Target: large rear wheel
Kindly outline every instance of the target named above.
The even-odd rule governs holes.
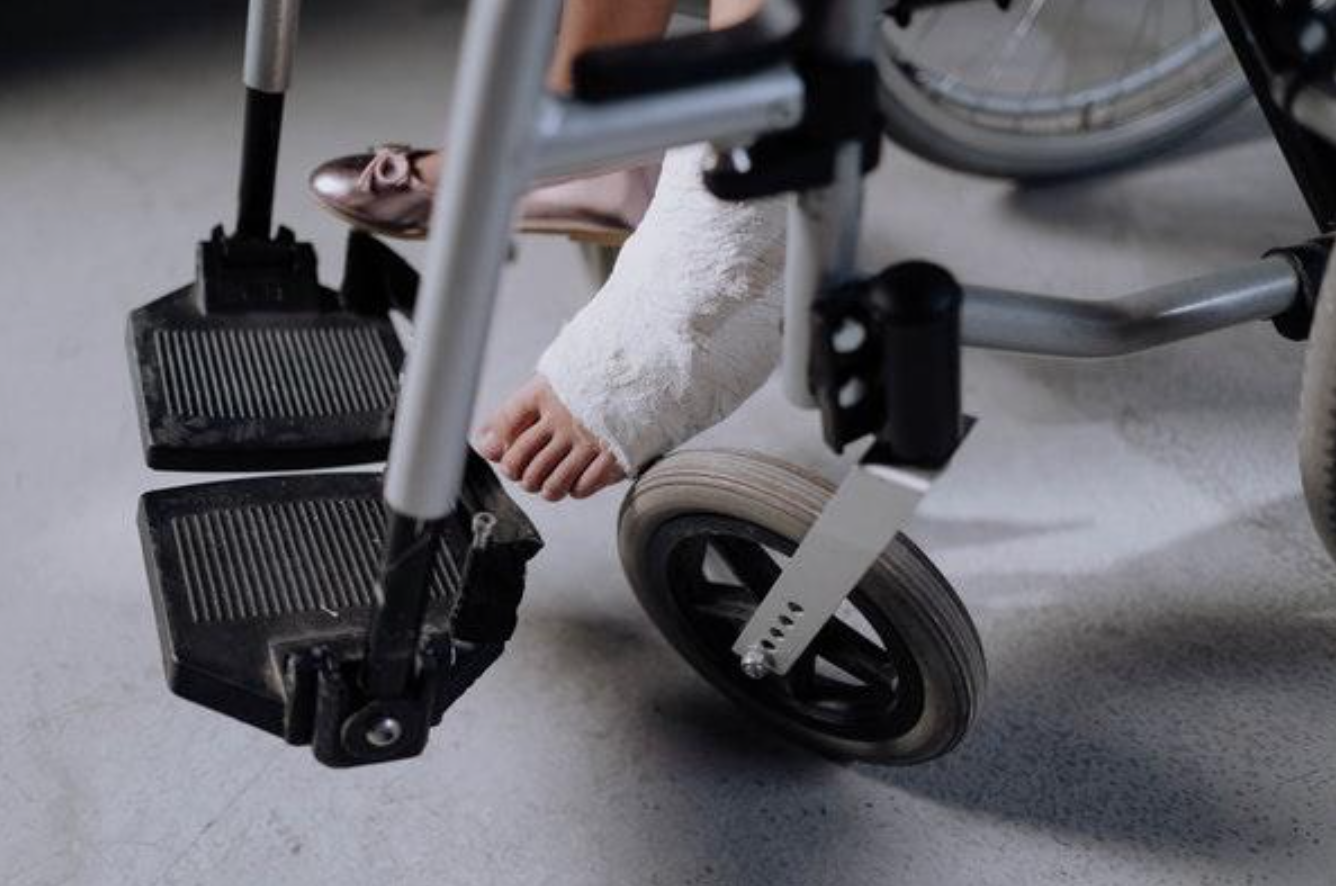
[[[932,162],[971,173],[1027,180],[1072,177],[1142,160],[1177,145],[1218,120],[1247,97],[1249,89],[1207,0],[1130,0],[1114,3],[1085,0],[1018,0],[1004,13],[993,3],[980,0],[916,12],[908,28],[885,19],[879,61],[888,136]]]
[[[1300,406],[1300,460],[1302,481],[1306,499],[1314,525],[1332,557],[1336,560],[1336,273],[1327,273],[1316,308],[1305,360]]]

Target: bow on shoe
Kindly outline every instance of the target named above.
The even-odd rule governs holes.
[[[404,145],[392,144],[382,146],[376,149],[374,155],[361,174],[357,182],[357,188],[370,192],[401,189],[411,186],[414,173],[411,147]]]

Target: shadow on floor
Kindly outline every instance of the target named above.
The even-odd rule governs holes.
[[[1200,589],[1183,584],[1202,574],[1199,564],[1240,551],[1254,524],[1307,520],[1301,500],[1285,500],[1195,537],[1178,541],[1140,560],[1133,571],[1085,576],[1079,602],[1043,613],[1043,634],[1029,637],[1023,624],[1007,627],[1008,649],[992,649],[992,680],[983,717],[960,750],[935,764],[903,771],[857,767],[865,777],[941,802],[1032,826],[1144,847],[1239,858],[1265,847],[1295,850],[1330,834],[1324,809],[1295,809],[1291,820],[1277,820],[1258,813],[1252,798],[1276,788],[1267,782],[1268,743],[1292,756],[1310,756],[1311,766],[1295,766],[1295,771],[1325,772],[1321,700],[1332,692],[1332,664],[1336,659],[1336,612],[1329,602],[1307,606],[1288,603],[1263,563],[1244,561],[1217,573],[1205,603]],[[998,595],[1070,586],[1070,578],[1041,574],[1000,578],[995,585]],[[1128,581],[1139,582],[1144,608],[1126,606],[1101,612],[1103,601],[1128,598]],[[1295,712],[1313,713],[1308,723],[1296,718]]]
[[[618,674],[628,681],[622,725],[654,736],[646,754],[673,764],[672,792],[657,792],[644,812],[647,832],[674,832],[673,854],[685,859],[765,858],[777,835],[803,834],[805,854],[782,871],[781,882],[819,882],[847,848],[878,837],[876,820],[848,788],[847,776],[882,783],[889,805],[903,792],[975,815],[999,818],[1055,835],[1135,847],[1138,851],[1209,857],[1227,864],[1273,852],[1299,856],[1333,835],[1319,791],[1299,791],[1291,816],[1275,817],[1274,754],[1283,753],[1299,780],[1328,772],[1327,722],[1336,658],[1336,608],[1311,589],[1278,590],[1265,562],[1242,559],[1231,569],[1212,568],[1212,588],[1202,591],[1203,563],[1242,558],[1256,522],[1291,524],[1307,519],[1299,498],[1283,500],[1191,538],[1177,541],[1115,572],[1087,575],[1078,600],[988,618],[992,680],[981,719],[960,749],[936,763],[908,769],[834,765],[787,744],[697,683],[696,689],[648,665],[660,656],[644,650],[650,630],[592,615],[561,618],[560,673]],[[680,820],[671,799],[680,791],[729,810],[752,809],[752,817],[723,816],[705,829]],[[993,588],[1000,598],[1072,588],[1070,575],[1033,574],[999,578]],[[774,869],[759,865],[731,873],[735,883],[773,882]]]

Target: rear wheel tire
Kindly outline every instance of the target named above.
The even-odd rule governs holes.
[[[1336,273],[1329,272],[1324,281],[1316,308],[1306,353],[1300,404],[1300,467],[1305,496],[1314,525],[1332,557],[1336,560]]]
[[[1226,39],[1203,0],[1186,0],[1173,5],[1196,9],[1199,16],[1175,29],[1161,19],[1162,34],[1144,26],[1132,35],[1110,31],[1108,18],[1116,14],[1137,15],[1138,9],[1073,5],[1081,0],[1046,4],[1017,4],[1006,14],[984,3],[947,6],[917,14],[908,30],[886,20],[878,62],[886,134],[896,143],[932,162],[967,173],[1026,181],[1054,180],[1092,174],[1146,160],[1191,139],[1244,102],[1251,92]],[[1109,57],[1074,75],[1061,65],[1080,67],[1093,46]],[[1156,5],[1168,0],[1143,0],[1140,14]],[[1005,42],[1010,55],[997,48]]]

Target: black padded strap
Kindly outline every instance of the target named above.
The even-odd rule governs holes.
[[[758,72],[778,63],[785,58],[793,28],[783,19],[763,14],[726,29],[691,34],[667,39],[602,48],[586,51],[574,60],[572,71],[572,95],[577,101],[603,102],[663,92]]]

